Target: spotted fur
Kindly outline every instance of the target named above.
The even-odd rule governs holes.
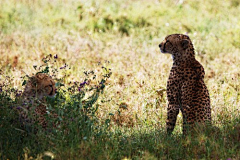
[[[204,82],[204,76],[205,74],[203,66],[195,59],[195,54],[193,45],[190,39],[187,35],[179,34],[174,34],[167,36],[163,42],[159,44],[160,49],[162,53],[170,53],[173,59],[173,63],[167,83],[167,97],[168,101],[167,114],[167,119],[166,124],[168,133],[171,134],[174,129],[178,114],[180,109],[183,116],[183,132],[185,135],[187,131],[192,129],[194,124],[206,124],[207,122],[211,122],[211,114],[210,99],[208,90]]]

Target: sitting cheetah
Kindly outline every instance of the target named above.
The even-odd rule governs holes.
[[[174,129],[177,117],[180,109],[183,116],[183,134],[186,134],[187,130],[191,129],[196,122],[204,123],[207,122],[211,122],[211,116],[210,99],[209,95],[208,90],[204,82],[204,74],[205,74],[203,66],[195,59],[195,54],[193,45],[190,39],[187,35],[179,34],[174,34],[167,36],[163,42],[159,44],[160,49],[162,53],[170,53],[173,59],[173,63],[167,83],[167,96],[168,102],[166,127],[167,125],[167,133],[171,134]]]
[[[44,103],[46,102],[46,97],[49,96],[54,96],[56,92],[55,83],[53,79],[48,75],[44,73],[37,73],[37,74],[29,78],[29,79],[26,85],[23,93],[21,97],[22,99],[23,104],[22,109],[20,113],[21,118],[25,124],[28,123],[35,123],[35,121],[43,127],[41,128],[46,128],[47,126],[46,118],[45,117],[47,113],[47,109]],[[32,113],[34,117],[28,116]],[[58,115],[53,114],[54,118]]]

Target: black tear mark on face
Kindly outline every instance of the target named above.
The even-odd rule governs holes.
[[[163,50],[164,52],[168,52],[171,53],[165,49],[168,48],[168,50],[172,48],[173,48],[173,44],[168,40],[166,40],[165,44],[164,42]],[[170,46],[169,47],[169,45],[170,45]]]
[[[163,52],[166,52],[166,44],[170,42],[167,40],[166,41],[163,46]]]

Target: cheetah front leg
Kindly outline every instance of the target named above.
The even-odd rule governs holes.
[[[167,133],[170,134],[173,132],[176,122],[178,113],[179,113],[179,106],[177,105],[168,104],[167,111],[167,119],[166,123],[167,129]]]

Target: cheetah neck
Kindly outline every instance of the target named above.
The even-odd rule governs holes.
[[[193,62],[195,61],[195,55],[194,48],[192,47],[190,48],[189,48],[183,51],[172,54],[173,64],[173,66],[185,66],[189,65]]]

